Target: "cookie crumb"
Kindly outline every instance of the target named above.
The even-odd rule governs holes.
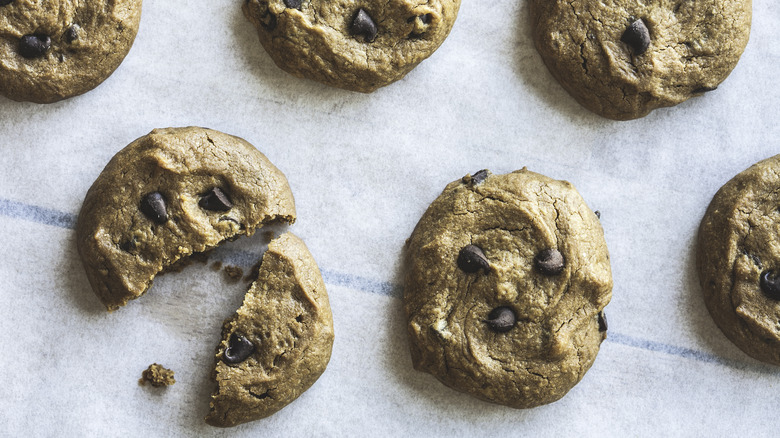
[[[243,275],[243,269],[235,266],[228,265],[223,267],[224,272],[227,279],[232,283],[239,281]]]
[[[139,384],[143,386],[148,382],[154,387],[163,387],[172,385],[175,383],[174,372],[156,363],[152,363],[147,369],[142,372],[142,377],[139,381]]]
[[[219,271],[222,267],[222,262],[218,261],[215,261],[211,266],[213,271]]]

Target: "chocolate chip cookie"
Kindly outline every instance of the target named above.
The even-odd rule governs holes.
[[[250,235],[259,227],[276,220],[292,223],[295,219],[294,200],[285,176],[261,153],[245,140],[209,129],[190,127],[157,129],[133,142],[114,156],[88,191],[77,222],[77,246],[93,290],[109,310],[114,310],[146,292],[156,275],[179,260],[194,253],[203,252],[239,235]]]
[[[578,102],[590,110],[607,118],[625,120],[643,117],[656,108],[672,106],[716,88],[729,74],[736,65],[748,41],[752,8],[751,0],[703,0],[699,1],[671,0],[641,2],[626,0],[599,1],[532,0],[530,4],[535,44],[545,63],[553,75]]]
[[[246,0],[243,6],[244,13],[257,29],[261,44],[280,68],[298,77],[308,78],[335,87],[368,93],[402,78],[418,64],[432,54],[443,42],[453,26],[461,0],[429,0],[421,2],[409,0],[369,1],[347,0]]]
[[[251,286],[235,316],[225,322],[220,343],[217,349],[216,364],[213,376],[219,387],[213,395],[206,422],[214,426],[227,427],[266,417],[285,407],[310,387],[324,371],[330,358],[334,334],[332,319],[327,293],[318,267],[302,240],[289,232],[270,242],[268,251],[263,255],[257,279]]]
[[[506,175],[493,175],[484,170],[450,183],[423,215],[405,246],[406,270],[404,301],[414,367],[432,374],[447,386],[485,400],[517,408],[529,408],[558,400],[580,381],[593,362],[606,335],[606,323],[602,311],[611,298],[612,279],[608,253],[600,222],[570,183],[556,180],[523,169]]]
[[[49,103],[84,93],[96,87],[115,71],[131,48],[139,26],[142,4],[142,0],[119,0],[104,2],[64,0],[59,1],[0,0],[0,94],[15,100]]]
[[[706,305],[715,322],[729,339],[746,353],[759,360],[780,366],[780,209],[780,154],[756,164],[736,176],[722,187],[713,198],[701,222],[698,234],[697,261],[698,274]]]

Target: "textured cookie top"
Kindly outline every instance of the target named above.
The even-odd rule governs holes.
[[[714,320],[727,337],[745,352],[759,360],[780,365],[780,154],[758,163],[734,177],[717,192],[707,210],[699,228],[697,255],[697,265],[700,282],[707,306]]]
[[[257,280],[252,284],[235,316],[224,323],[221,343],[217,346],[216,365],[213,376],[219,387],[213,395],[206,422],[215,426],[228,427],[269,416],[293,401],[311,386],[325,370],[330,357],[334,335],[332,317],[325,285],[315,261],[303,242],[291,233],[286,233],[271,242],[262,259]]]
[[[448,386],[486,400],[518,408],[532,407],[557,400],[579,381],[591,365],[605,336],[605,327],[600,313],[611,297],[612,281],[607,249],[598,219],[568,182],[554,180],[524,169],[507,175],[490,175],[486,170],[449,184],[424,214],[406,245],[407,271],[404,293],[413,362],[416,368],[431,373]]]
[[[240,234],[251,235],[257,227],[277,219],[292,223],[295,219],[294,201],[286,178],[264,155],[243,139],[204,128],[189,127],[158,129],[130,144],[113,157],[87,193],[77,223],[77,244],[91,287],[110,311],[145,293],[157,273],[184,257],[211,249],[225,240]]]
[[[0,94],[15,100],[48,103],[84,93],[96,87],[116,69],[129,51],[138,30],[142,4],[142,0],[117,0],[106,2],[63,0],[0,0]]]
[[[437,49],[448,35],[457,16],[461,0],[431,0],[423,1],[401,0],[378,1],[338,0],[247,0],[243,7],[244,13],[257,29],[262,45],[280,68],[296,76],[308,78],[332,86],[355,91],[369,92],[400,79]]]
[[[553,75],[575,99],[588,109],[605,117],[621,120],[639,118],[657,108],[675,105],[695,96],[715,89],[734,68],[748,41],[752,9],[751,0],[657,0],[646,2],[627,0],[584,0],[575,2],[564,0],[531,0],[531,9],[535,42],[539,52]]]

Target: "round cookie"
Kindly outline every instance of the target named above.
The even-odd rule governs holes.
[[[586,0],[575,2],[560,0],[531,0],[534,40],[539,53],[553,75],[578,102],[590,110],[610,119],[625,120],[643,117],[655,108],[672,106],[716,88],[729,74],[736,65],[748,41],[752,7],[751,0],[660,0],[645,2],[626,0]]]
[[[206,421],[213,426],[228,427],[270,416],[293,401],[311,386],[325,370],[330,357],[334,335],[332,318],[326,289],[317,265],[302,240],[291,233],[286,233],[271,242],[262,259],[257,280],[252,284],[235,316],[224,323],[221,343],[217,349],[215,369],[212,376],[219,386],[213,395]]]
[[[780,154],[756,164],[734,177],[716,193],[703,218],[698,231],[697,268],[706,306],[717,325],[730,340],[751,357],[780,366],[780,210]]]
[[[404,295],[413,364],[416,369],[431,373],[447,386],[485,400],[517,408],[530,408],[558,400],[580,381],[593,362],[606,335],[606,325],[602,311],[611,298],[612,279],[608,253],[599,221],[570,183],[556,180],[523,169],[506,175],[491,175],[484,170],[449,184],[423,215],[405,246],[407,270]]]
[[[454,24],[461,0],[429,0],[422,2],[407,0],[372,1],[344,0],[246,0],[243,6],[244,13],[257,29],[261,44],[280,68],[296,76],[311,79],[335,87],[368,93],[402,78],[418,64],[432,54],[443,42]]]
[[[103,2],[64,0],[56,1],[12,0],[0,0],[0,94],[17,101],[30,101],[40,103],[49,103],[84,93],[96,87],[114,72],[131,48],[139,26],[142,4],[142,0],[119,0]]]
[[[206,251],[226,240],[243,234],[250,235],[258,228],[271,221],[280,220],[292,223],[295,219],[294,200],[285,176],[261,153],[245,140],[209,129],[190,127],[157,129],[131,143],[112,158],[87,193],[78,220],[76,229],[78,249],[93,290],[109,310],[114,310],[147,291],[156,275],[177,261],[194,253]]]

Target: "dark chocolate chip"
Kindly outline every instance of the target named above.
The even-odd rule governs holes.
[[[651,41],[649,31],[642,19],[637,19],[629,25],[622,35],[621,40],[622,41],[630,46],[636,55],[643,54],[648,48]]]
[[[457,264],[460,269],[467,273],[474,273],[480,270],[489,270],[490,266],[489,262],[482,250],[478,247],[470,244],[462,248],[459,253],[457,260]]]
[[[542,274],[549,275],[556,275],[563,271],[565,264],[565,260],[562,254],[557,249],[549,248],[538,253],[534,260],[535,266]]]
[[[151,220],[159,224],[165,223],[168,219],[166,203],[165,199],[160,192],[152,192],[146,195],[145,195],[140,204],[140,210]]]
[[[204,194],[199,201],[199,206],[205,209],[215,211],[228,211],[234,206],[225,193],[219,187],[214,187]]]
[[[510,330],[516,325],[516,316],[513,310],[509,307],[505,306],[494,308],[488,315],[488,319],[483,321],[487,324],[490,329],[496,332],[502,333]]]
[[[350,29],[352,34],[362,36],[364,37],[365,42],[372,42],[376,38],[378,31],[376,24],[365,10],[361,8],[358,11],[353,21]]]
[[[284,0],[284,3],[287,8],[300,9],[302,4],[302,0]]]
[[[51,40],[49,36],[40,34],[34,34],[30,35],[25,35],[20,39],[18,49],[20,55],[25,58],[36,58],[44,56],[51,46]]]
[[[126,241],[122,243],[119,245],[120,249],[121,249],[126,252],[132,252],[136,250],[137,246],[135,239],[131,239],[133,240]]]
[[[708,92],[713,91],[717,89],[717,86],[711,87],[704,86],[697,88],[692,91],[692,94],[702,94]]]
[[[235,332],[230,335],[228,346],[224,351],[223,358],[226,363],[235,364],[245,361],[255,350],[255,346],[243,335]]]
[[[760,274],[760,286],[765,295],[775,300],[780,300],[780,277],[778,277],[777,272],[773,270],[766,270]]]
[[[478,171],[473,175],[472,176],[471,180],[473,185],[477,185],[483,182],[490,174],[489,170],[487,169],[483,169]]]
[[[600,333],[601,332],[606,332],[608,328],[607,320],[604,312],[600,311],[597,316],[597,319]]]
[[[0,0],[0,6],[5,6],[13,2],[13,0]]]
[[[599,210],[595,210],[594,213],[599,220],[601,218],[601,214]]]
[[[78,39],[78,34],[79,26],[75,24],[73,24],[65,31],[64,36],[67,43],[71,43],[76,40]]]

